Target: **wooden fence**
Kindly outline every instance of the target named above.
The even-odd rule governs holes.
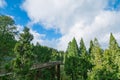
[[[49,68],[54,67],[56,69],[54,69],[56,73],[55,75],[57,78],[57,80],[60,80],[60,65],[62,64],[61,61],[56,61],[52,62],[49,62],[41,64],[37,63],[39,64],[34,64],[31,68],[30,70],[36,70],[38,73],[41,72],[41,69]],[[12,75],[12,72],[8,73],[0,73],[0,77]],[[35,80],[37,80],[41,77],[37,76],[36,75]]]

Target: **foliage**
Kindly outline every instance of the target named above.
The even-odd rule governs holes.
[[[36,55],[36,61],[35,59],[36,63],[40,63],[49,62],[50,60],[50,58],[52,51],[51,49],[45,46],[41,46],[38,42],[35,47],[34,45],[33,53]]]
[[[20,36],[19,40],[16,44],[14,50],[15,54],[16,54],[14,59],[13,60],[13,64],[14,78],[18,80],[24,80],[22,79],[29,80],[29,73],[30,69],[33,64],[34,60],[33,62],[34,56],[32,51],[32,47],[30,43],[32,41],[33,37],[29,32],[29,30],[26,26],[23,31],[25,33],[21,33]]]
[[[67,50],[67,55],[70,56],[78,56],[79,50],[78,51],[78,46],[76,41],[74,37],[72,41],[73,42],[69,42]]]
[[[108,48],[103,50],[100,46],[99,42],[98,41],[96,37],[95,39],[90,41],[90,46],[87,51],[83,38],[81,38],[80,43],[78,46],[75,38],[73,38],[73,40],[68,43],[68,46],[66,52],[57,50],[49,47],[40,45],[40,43],[38,43],[35,45],[30,42],[33,40],[33,35],[30,34],[29,28],[25,27],[23,31],[23,33],[18,34],[16,29],[14,20],[11,17],[7,16],[0,15],[0,73],[13,72],[13,75],[11,75],[0,77],[1,80],[32,80],[36,79],[34,77],[38,75],[37,71],[32,71],[30,70],[34,62],[35,64],[48,62],[55,61],[60,61],[64,64],[61,67],[61,79],[66,80],[120,80],[120,49],[119,45],[116,40],[112,33],[110,35],[109,46]],[[55,66],[51,67],[40,70],[40,76],[39,80],[56,80],[55,74],[56,72]],[[15,37],[16,33],[19,37],[19,40],[17,41],[16,42]]]
[[[9,66],[10,61],[13,56],[13,49],[16,42],[15,38],[15,34],[17,31],[16,32],[16,27],[13,25],[15,24],[13,19],[11,17],[7,16],[0,15],[0,72],[6,71],[2,68],[6,68],[8,70],[10,67],[9,68],[10,64]]]
[[[74,37],[72,41],[73,42],[70,42],[67,49],[67,53],[65,61],[65,68],[66,74],[70,76],[72,80],[76,80],[79,76],[78,75],[79,73],[78,66],[79,68],[78,64],[79,66],[79,61],[78,52],[79,52],[76,40],[75,39]]]
[[[79,53],[80,54],[79,59],[79,67],[80,75],[82,79],[82,80],[86,80],[87,78],[87,74],[88,70],[91,70],[91,67],[92,65],[89,60],[89,56],[87,55],[89,55],[86,49],[83,39],[81,38],[80,42]]]

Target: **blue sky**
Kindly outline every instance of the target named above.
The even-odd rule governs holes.
[[[118,36],[120,32],[119,33],[120,17],[120,0],[102,0],[98,1],[94,0],[85,0],[87,1],[80,0],[76,1],[72,0],[56,0],[58,1],[53,0],[49,1],[50,0],[13,0],[15,1],[9,0],[0,0],[0,15],[8,15],[13,17],[15,21],[16,25],[20,25],[18,27],[28,26],[31,30],[31,32],[34,36],[35,38],[33,42],[34,43],[38,42],[41,44],[49,46],[55,48],[63,50],[65,50],[67,46],[67,43],[74,37],[77,39],[78,45],[81,38],[82,37],[83,37],[85,41],[87,46],[89,45],[89,41],[95,37],[97,37],[99,40],[102,46],[104,46],[108,44],[104,44],[108,41],[109,37],[109,33],[112,32],[116,36],[117,40],[119,40],[120,36]]]
[[[11,0],[5,0],[7,4],[4,8],[0,9],[0,14],[3,15],[9,15],[14,17],[15,23],[20,25],[27,26],[27,25],[30,21],[29,17],[28,17],[26,12],[21,8],[21,4],[25,1],[23,0],[14,0],[12,3]],[[46,35],[45,39],[49,39],[50,40],[54,38],[55,38],[55,39],[60,37],[61,35],[60,34],[55,32],[54,29],[52,29],[46,30],[42,25],[38,24],[34,24],[32,28],[34,30],[41,34],[46,34]]]

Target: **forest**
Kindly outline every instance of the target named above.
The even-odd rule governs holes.
[[[34,76],[36,75],[36,71],[30,71],[30,69],[33,64],[49,62],[56,61],[61,61],[62,63],[62,65],[60,67],[60,76],[61,74],[60,80],[120,80],[120,47],[115,38],[113,34],[111,32],[110,35],[109,44],[107,48],[106,49],[102,49],[96,37],[95,39],[90,41],[90,44],[88,50],[86,47],[83,39],[82,37],[80,41],[78,46],[76,39],[74,37],[68,44],[66,51],[59,51],[56,49],[51,48],[46,46],[43,46],[39,43],[35,44],[31,43],[34,38],[32,34],[31,35],[30,30],[28,27],[24,27],[23,33],[20,33],[15,25],[15,21],[10,17],[5,15],[0,15],[0,80],[34,80]],[[38,79],[41,80],[58,80],[55,78],[50,78],[52,77],[51,74],[54,74],[54,67],[53,67],[49,69],[43,69],[41,70],[42,76]],[[13,73],[10,75],[5,76],[1,76],[1,74],[6,73],[8,73],[11,72]],[[16,38],[17,36],[18,40]]]

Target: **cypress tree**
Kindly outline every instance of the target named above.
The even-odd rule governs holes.
[[[88,54],[83,40],[81,37],[80,44],[80,48],[79,49],[80,53],[78,54],[80,54],[79,59],[79,69],[80,75],[80,79],[85,80],[87,79],[87,73],[89,69],[90,71],[91,67],[91,63],[90,63]]]
[[[73,38],[72,42],[69,42],[67,50],[68,54],[68,56],[77,56],[79,52],[78,46],[75,38]]]
[[[80,50],[80,55],[83,57],[87,57],[87,52],[83,39],[81,37],[80,43],[80,47],[79,52]]]
[[[115,50],[119,48],[118,44],[112,33],[110,35],[109,48],[111,50]]]
[[[103,79],[110,80],[114,80],[112,79],[117,80],[119,80],[120,78],[120,55],[119,57],[120,51],[119,46],[115,38],[111,32],[110,37],[109,44],[109,48],[104,51],[103,58],[103,66],[102,70],[101,70],[104,75],[102,75],[103,77]]]
[[[90,42],[89,53],[90,54],[94,45],[92,39]]]
[[[79,68],[78,64],[79,66],[79,61],[78,52],[79,52],[77,43],[74,37],[71,43],[70,41],[69,43],[66,54],[68,55],[66,55],[65,64],[65,71],[67,75],[71,77],[72,80],[77,80],[79,76],[78,77],[79,73],[79,69],[78,66]]]
[[[100,47],[99,43],[96,37],[94,40],[93,46],[94,45],[91,50],[91,54],[90,55],[92,64],[95,65],[99,64],[100,62],[101,64],[101,59],[103,51],[102,50]]]
[[[100,80],[102,79],[98,77],[102,76],[98,74],[101,73],[98,71],[101,71],[102,67],[102,53],[103,53],[102,49],[101,49],[98,41],[97,38],[95,38],[93,44],[94,46],[91,47],[90,56],[90,61],[92,65],[92,71],[91,69],[88,73],[88,80]]]

